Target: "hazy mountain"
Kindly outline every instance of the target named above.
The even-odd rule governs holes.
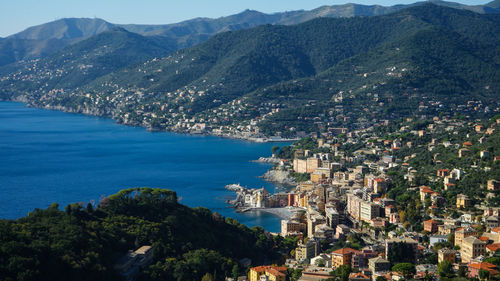
[[[48,54],[52,53],[65,46],[95,35],[117,26],[122,27],[132,32],[147,36],[155,35],[164,36],[176,41],[175,45],[179,48],[189,47],[200,43],[217,33],[250,28],[264,24],[275,24],[292,25],[304,22],[319,17],[338,17],[373,16],[386,14],[425,2],[420,2],[410,5],[399,5],[387,7],[376,5],[367,6],[367,5],[352,4],[325,6],[309,11],[296,11],[268,14],[261,13],[256,11],[248,10],[238,14],[215,19],[205,18],[197,18],[173,24],[161,25],[137,25],[131,24],[123,25],[110,23],[101,19],[75,18],[62,19],[29,28],[23,31],[8,37],[0,47],[0,66],[17,61],[42,57]],[[432,1],[436,4],[461,9],[466,9],[481,13],[495,13],[499,11],[498,0],[485,5],[471,6],[451,2],[439,1]],[[54,38],[60,41],[49,40]]]
[[[176,49],[175,42],[170,42],[164,37],[145,37],[138,34],[129,32],[122,28],[117,27],[64,48],[53,54],[39,60],[17,63],[5,66],[1,69],[0,73],[7,74],[14,73],[23,79],[16,86],[18,90],[29,89],[35,85],[40,83],[52,89],[74,89],[91,82],[97,78],[122,68],[128,65],[141,62],[154,57],[162,57]]]
[[[79,18],[66,18],[44,24],[28,28],[23,31],[10,36],[8,38],[21,39],[33,39],[37,40],[56,39],[61,39],[65,40],[78,39],[89,37],[105,31],[114,27],[115,25],[107,22],[101,19]]]

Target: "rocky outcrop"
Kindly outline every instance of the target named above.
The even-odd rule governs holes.
[[[284,169],[276,168],[277,169],[272,169],[266,172],[263,176],[263,178],[270,182],[282,184],[287,185],[291,185],[293,186],[297,184],[293,178],[292,179],[290,171]]]
[[[272,157],[261,157],[257,160],[253,160],[252,162],[262,163],[266,163],[277,164],[280,162],[280,159]]]

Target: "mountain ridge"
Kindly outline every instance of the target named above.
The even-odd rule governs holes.
[[[268,136],[274,133],[293,134],[286,126],[303,131],[314,131],[321,128],[309,124],[343,125],[338,119],[326,120],[325,114],[337,111],[336,106],[346,107],[349,115],[338,108],[339,116],[344,116],[352,126],[361,126],[360,118],[370,117],[365,113],[372,112],[372,119],[403,116],[419,108],[416,97],[423,96],[430,100],[436,99],[446,109],[463,104],[468,99],[476,99],[496,105],[491,99],[498,88],[498,56],[495,51],[499,39],[494,36],[499,24],[499,15],[484,15],[435,5],[428,3],[378,17],[318,18],[295,26],[263,25],[250,29],[220,33],[201,44],[161,57],[155,57],[141,63],[124,66],[84,83],[68,84],[68,80],[38,79],[37,73],[46,73],[45,69],[35,72],[18,69],[20,77],[6,76],[0,77],[5,82],[1,84],[5,95],[12,99],[27,99],[32,105],[112,117],[126,124],[147,126],[152,129],[187,130],[195,123],[206,123],[231,130],[235,128],[258,128]],[[299,108],[303,108],[318,122],[296,119],[304,114]],[[67,75],[64,65],[54,64],[62,76]],[[423,112],[433,113],[433,105],[425,105]],[[50,89],[63,89],[64,93],[53,94]],[[288,118],[285,123],[277,119],[280,115]],[[399,104],[391,104],[393,100],[399,100]],[[47,60],[43,59],[37,64],[44,64]],[[362,107],[369,111],[358,112]],[[18,85],[25,85],[23,92]],[[447,39],[439,41],[440,35]],[[32,93],[25,96],[24,91]]]
[[[176,23],[161,25],[135,24],[114,24],[98,18],[66,18],[31,27],[0,40],[0,49],[2,56],[0,60],[0,66],[22,60],[37,59],[53,53],[65,46],[70,45],[115,27],[122,27],[132,32],[147,36],[164,36],[176,41],[177,49],[189,47],[200,43],[217,33],[250,28],[264,24],[295,25],[319,17],[338,17],[371,16],[386,14],[405,8],[426,3],[424,2],[417,2],[409,5],[381,6],[377,5],[363,5],[350,3],[341,5],[323,6],[309,11],[303,10],[282,12],[267,14],[252,10],[246,10],[237,14],[216,18],[196,18]],[[451,2],[439,1],[433,1],[439,5],[448,6],[458,9],[468,9],[480,13],[498,13],[500,9],[498,4],[494,1],[484,5],[470,6]],[[61,41],[48,40],[56,39]]]

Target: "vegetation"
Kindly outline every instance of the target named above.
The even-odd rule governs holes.
[[[145,125],[157,129],[182,129],[175,126],[180,121],[193,120],[215,126],[245,127],[253,121],[263,134],[289,136],[301,132],[320,132],[326,130],[327,125],[356,127],[376,118],[392,119],[416,114],[433,114],[439,111],[452,113],[459,106],[470,100],[478,100],[495,107],[498,103],[495,94],[500,89],[496,47],[500,43],[497,34],[499,19],[498,15],[480,15],[465,11],[426,4],[378,17],[360,17],[340,19],[322,18],[291,26],[265,25],[250,29],[218,34],[201,44],[157,59],[172,49],[164,39],[142,37],[123,30],[105,40],[96,37],[69,47],[55,55],[37,62],[8,67],[3,70],[0,99],[25,98],[39,106],[63,107],[67,110],[110,116],[129,124]],[[89,61],[96,62],[94,66],[76,71],[74,67],[89,66]],[[54,89],[63,89],[62,92],[47,94]],[[473,112],[465,114],[485,115],[486,112]],[[123,47],[124,38],[133,42]]]
[[[178,204],[175,192],[169,190],[145,188],[135,188],[125,190],[102,200],[96,209],[91,205],[84,207],[77,204],[68,205],[62,212],[56,203],[45,210],[37,209],[24,218],[16,220],[0,220],[0,280],[121,280],[113,268],[114,263],[129,250],[137,248],[142,245],[153,245],[154,263],[148,268],[141,280],[200,280],[205,277],[214,280],[223,280],[225,276],[232,276],[238,271],[237,260],[248,257],[257,264],[280,259],[280,252],[289,251],[278,247],[289,243],[274,239],[259,227],[249,228],[230,218],[225,218],[204,208],[189,208]]]

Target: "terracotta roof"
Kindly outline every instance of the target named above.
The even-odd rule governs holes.
[[[361,278],[366,279],[371,279],[368,276],[360,272],[356,273],[350,273],[349,278],[349,279],[353,278],[357,278],[357,279]]]
[[[354,253],[360,253],[360,252],[351,248],[343,248],[332,252],[332,254],[340,255],[344,255]]]
[[[423,222],[426,223],[432,223],[435,224],[433,223],[437,224],[439,223],[439,222],[432,219],[428,220]]]
[[[466,146],[472,146],[472,143],[470,142],[464,142],[463,145]]]
[[[500,250],[500,243],[496,243],[488,245],[487,244],[486,248],[491,251],[494,252],[496,252]]]
[[[482,241],[487,242],[489,241],[489,238],[484,236],[480,236],[482,237],[477,238]]]
[[[491,232],[500,233],[500,227],[495,227],[497,228],[493,228],[491,231]]]
[[[378,182],[385,182],[386,180],[382,178],[376,178],[375,181]]]
[[[275,276],[287,276],[284,273],[280,272],[277,270],[273,268],[269,268],[265,271]]]
[[[472,263],[467,266],[470,267],[481,270],[493,270],[497,268],[497,266],[493,264],[486,262],[483,262],[479,263]]]

